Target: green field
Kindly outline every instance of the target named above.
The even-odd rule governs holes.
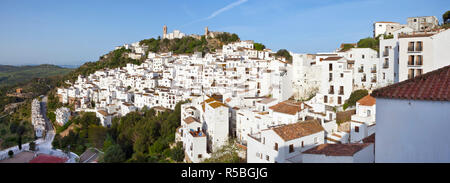
[[[53,76],[58,75],[64,75],[68,73],[74,69],[63,68],[58,66],[44,64],[46,65],[28,66],[18,66],[0,65],[0,87],[6,86],[10,86],[22,83],[26,83],[34,78],[44,78]]]

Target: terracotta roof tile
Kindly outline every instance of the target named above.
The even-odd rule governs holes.
[[[378,98],[394,98],[399,99],[422,100],[449,101],[450,101],[450,65],[449,65],[442,68],[429,72],[417,77],[410,79],[391,85],[375,90],[371,95]]]
[[[317,120],[307,120],[309,121],[304,121],[295,123],[272,128],[273,131],[281,137],[284,141],[288,141],[306,136],[314,134],[325,130]]]
[[[303,152],[303,154],[323,154],[327,156],[352,156],[369,145],[371,145],[367,143],[361,144],[362,143],[359,143],[355,144],[321,144],[315,147],[310,149]]]
[[[287,100],[282,102],[281,102],[273,106],[269,107],[271,109],[276,112],[283,113],[287,114],[294,115],[301,111],[302,111],[301,106],[302,102],[296,102]],[[309,108],[311,107],[305,104],[304,105],[305,108]]]
[[[186,122],[186,124],[189,124],[193,122],[199,122],[199,120],[193,117],[186,117],[188,118],[184,119],[184,122]]]
[[[336,61],[343,58],[344,57],[326,57],[328,58],[324,58],[323,61]]]
[[[368,106],[372,106],[376,104],[376,99],[373,97],[369,95],[366,96],[357,101],[357,103],[361,104],[359,105]]]
[[[373,134],[363,139],[362,138],[363,143],[375,143],[375,133],[373,133]]]

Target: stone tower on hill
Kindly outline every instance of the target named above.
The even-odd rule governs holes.
[[[165,24],[163,27],[163,38],[165,38],[167,34],[167,27]]]

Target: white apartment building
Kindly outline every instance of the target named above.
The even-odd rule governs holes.
[[[56,109],[55,113],[56,117],[56,122],[60,125],[62,126],[68,121],[71,114],[70,109],[65,107],[61,107],[61,108]]]
[[[293,59],[292,68],[293,75],[292,76],[294,99],[302,99],[304,100],[315,94],[319,90],[321,79],[320,75],[322,71],[322,67],[316,63],[315,58],[317,56],[310,54],[292,54]]]
[[[439,25],[439,19],[434,16],[421,16],[419,17],[411,17],[407,18],[407,25],[415,31],[418,32],[430,31],[438,27]]]
[[[437,32],[427,33],[405,34],[399,36],[399,80],[400,82],[423,74],[442,67],[446,66],[450,64],[450,53],[447,48],[450,48],[450,30],[449,29],[445,30],[441,30]]]
[[[321,82],[321,86],[319,92],[316,96],[319,101],[323,104],[330,106],[341,106],[349,97],[352,91],[353,85],[353,68],[348,67],[348,60],[342,57],[327,57],[321,60],[320,63],[322,67]]]
[[[449,111],[450,107],[450,96],[448,91],[450,78],[450,65],[439,69],[405,81],[375,90],[371,95],[376,97],[376,119],[377,123],[375,141],[375,163],[450,163],[450,133],[448,133],[450,115]]]
[[[381,22],[375,22],[373,25],[373,36],[374,38],[380,35],[388,35],[386,33],[388,29],[388,28],[393,29],[394,26],[397,27],[401,24],[394,22],[379,21]]]
[[[310,120],[308,121],[302,121],[291,124],[278,126],[265,130],[263,130],[259,133],[249,135],[247,150],[247,163],[298,163],[302,161],[302,152],[318,145],[324,143],[324,129],[317,120]]]
[[[373,96],[367,95],[361,99],[356,102],[356,114],[351,116],[350,127],[350,143],[355,143],[362,142],[363,139],[375,133],[375,128],[376,118],[375,120],[376,112],[376,100]]]
[[[393,33],[393,38],[389,39],[385,39],[382,37],[380,37],[379,48],[379,55],[378,72],[377,77],[378,75],[377,83],[378,87],[383,87],[395,83],[399,82],[399,64],[398,66],[399,60],[399,34],[411,33],[414,29],[407,27],[396,30]]]
[[[369,90],[377,88],[377,81],[378,65],[379,61],[378,56],[376,51],[370,48],[351,48],[350,50],[343,52],[338,52],[338,55],[347,58],[348,68],[353,70],[353,90],[362,89],[367,89]]]

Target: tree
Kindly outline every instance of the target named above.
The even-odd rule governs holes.
[[[8,151],[8,155],[11,159],[12,158],[14,154],[15,153],[11,150]]]
[[[265,49],[266,48],[265,45],[264,45],[260,43],[254,43],[254,49],[257,50],[261,51]]]
[[[354,48],[354,44],[343,44],[343,47],[340,51],[342,52],[350,50],[352,48]]]
[[[36,143],[33,141],[29,143],[29,150],[31,151],[35,151],[36,149]]]
[[[19,150],[23,149],[22,148],[22,135],[19,135],[17,143],[18,143]]]
[[[171,148],[170,155],[171,159],[178,162],[182,162],[183,161],[185,156],[183,147],[182,142],[178,142],[176,146],[172,149]]]
[[[361,89],[359,90],[353,91],[350,96],[348,100],[347,99],[346,103],[348,107],[356,105],[356,102],[362,98],[368,95],[368,91],[363,89]]]
[[[448,11],[447,11],[442,15],[444,24],[449,23],[450,23],[450,10]]]
[[[289,52],[285,49],[280,49],[280,51],[279,49],[275,55],[278,57],[283,57],[289,62],[287,63],[292,63],[292,57]]]
[[[102,149],[106,137],[107,131],[107,130],[105,127],[96,125],[90,125],[88,131],[88,138],[90,143],[97,148]]]
[[[124,162],[126,159],[125,154],[119,145],[115,144],[115,145],[110,146],[105,153],[103,158],[103,162],[108,163],[117,163]]]
[[[227,143],[227,144],[223,146],[215,152],[212,153],[210,158],[207,159],[202,162],[206,163],[238,163],[242,161],[238,155],[239,149],[236,144],[234,140],[232,140]]]
[[[374,39],[376,38],[366,37],[368,38],[361,39],[358,41],[357,46],[359,48],[370,48],[375,50],[378,51],[378,42],[379,42],[378,38]]]

